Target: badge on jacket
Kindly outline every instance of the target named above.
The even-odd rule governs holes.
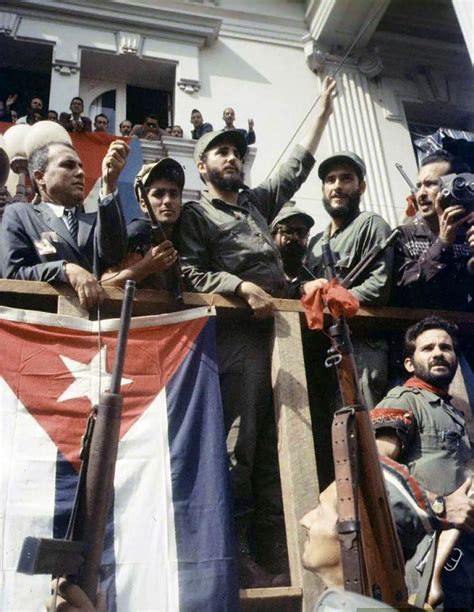
[[[58,240],[56,232],[43,232],[41,235],[41,239],[37,240],[34,240],[34,245],[39,255],[42,256],[51,255],[56,253],[56,247],[52,243]]]

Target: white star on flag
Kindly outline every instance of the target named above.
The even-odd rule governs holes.
[[[100,393],[110,388],[111,374],[107,373],[105,369],[107,347],[103,346],[90,362],[85,364],[62,355],[60,357],[75,379],[59,398],[58,402],[87,396],[92,405],[98,404]],[[123,377],[121,378],[121,386],[129,384],[134,381]]]

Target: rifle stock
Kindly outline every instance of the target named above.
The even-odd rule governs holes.
[[[335,365],[344,408],[336,412],[333,423],[333,448],[338,506],[338,532],[340,540],[345,589],[369,596],[396,607],[407,605],[407,591],[404,578],[404,560],[388,498],[368,410],[364,405],[359,387],[349,328],[345,319],[341,315],[328,330],[332,345],[325,365]],[[330,277],[336,277],[335,267],[329,245],[325,244],[323,248],[323,258]]]

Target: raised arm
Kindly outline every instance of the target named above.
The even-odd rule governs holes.
[[[319,145],[323,132],[333,111],[333,99],[336,93],[336,80],[328,76],[322,82],[321,94],[318,107],[319,111],[313,124],[300,142],[301,146],[314,156]]]

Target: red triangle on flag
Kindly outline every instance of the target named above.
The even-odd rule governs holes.
[[[97,335],[69,328],[26,324],[2,320],[0,324],[0,340],[3,350],[0,373],[15,395],[54,442],[65,458],[78,468],[80,443],[91,408],[91,402],[86,395],[58,401],[70,389],[76,378],[66,364],[73,362],[89,364],[99,352]],[[169,381],[193,346],[208,318],[198,318],[160,326],[130,329],[123,377],[132,382],[122,386],[124,404],[120,434],[121,438],[147,408]],[[106,347],[106,372],[111,374],[116,342],[116,332],[101,334],[101,345]]]

